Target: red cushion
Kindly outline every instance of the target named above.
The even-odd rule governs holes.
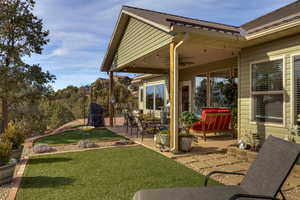
[[[204,108],[202,112],[202,121],[198,121],[194,123],[193,122],[192,129],[198,131],[217,130],[224,130],[229,128],[230,123],[231,119],[231,115],[221,116],[212,116],[206,117],[206,113],[230,113],[231,111],[230,109],[222,108]],[[202,124],[205,123],[205,125],[203,128]]]
[[[192,125],[192,129],[194,130],[201,131],[202,129],[202,121],[196,121],[198,122],[194,122]]]
[[[224,108],[203,108],[202,111],[203,109],[202,114],[202,120],[206,119],[205,118],[205,113],[230,113],[231,111],[230,109]]]

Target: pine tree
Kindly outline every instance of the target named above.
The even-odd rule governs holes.
[[[49,43],[47,37],[50,32],[43,30],[43,24],[42,20],[37,18],[33,13],[35,2],[34,0],[0,0],[0,97],[2,108],[2,125],[1,133],[7,127],[8,121],[8,115],[10,111],[10,106],[23,100],[33,99],[47,91],[47,83],[53,80],[55,77],[48,72],[43,72],[39,65],[29,65],[24,62],[24,57],[30,57],[33,53],[42,54],[43,46]]]

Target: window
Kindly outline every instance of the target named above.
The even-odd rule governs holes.
[[[196,86],[194,101],[195,99],[195,112],[199,115],[201,115],[201,111],[203,107],[207,107],[207,84],[208,80],[206,74],[202,74],[204,75],[199,75],[195,77],[195,88]]]
[[[197,75],[195,78],[195,93],[194,97],[195,111],[197,115],[201,115],[202,108],[207,107],[228,107],[232,106],[233,102],[232,98],[228,98],[228,91],[234,92],[231,83],[236,84],[236,90],[237,88],[237,78],[233,78],[237,76],[237,68],[229,69],[219,71],[212,72],[205,74]]]
[[[295,93],[294,98],[294,119],[295,124],[298,117],[297,117],[300,113],[300,56],[295,56],[293,61],[294,63],[294,89]]]
[[[158,85],[156,85],[155,88],[155,108],[156,110],[160,110],[164,105],[164,85],[162,84]]]
[[[165,88],[164,84],[158,84],[160,85],[156,85],[148,86],[146,88],[146,109],[153,110],[159,110],[163,107],[165,106]]]
[[[154,108],[154,87],[152,86],[147,86],[146,89],[146,109],[153,110]]]
[[[141,88],[140,91],[140,102],[143,102],[144,95],[143,88]]]
[[[283,59],[276,60],[254,64],[253,63],[251,67],[252,73],[252,100],[253,104],[252,113],[252,120],[258,122],[283,123],[283,94],[284,96],[283,87]]]
[[[218,72],[214,72],[210,73],[210,87],[211,93],[210,91],[211,96],[210,101],[210,106],[213,107],[229,107],[231,102],[229,102],[225,95],[227,95],[223,92],[226,90],[226,86],[228,85],[230,76],[230,71],[220,71]]]

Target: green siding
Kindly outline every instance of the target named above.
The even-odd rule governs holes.
[[[172,35],[162,31],[138,20],[134,18],[129,18],[128,24],[125,30],[117,50],[115,54],[112,66],[113,68],[117,68],[125,65],[153,51],[166,45],[172,41],[173,37]]]
[[[254,133],[256,132],[266,137],[269,135],[277,136],[283,138],[288,134],[290,129],[293,125],[292,120],[292,114],[293,110],[292,105],[292,82],[291,78],[292,68],[291,55],[292,55],[298,52],[300,56],[300,35],[294,35],[296,36],[289,37],[274,41],[270,42],[250,48],[242,49],[241,54],[240,61],[240,65],[239,90],[240,88],[239,97],[239,114],[240,136],[242,135],[244,130],[249,130]],[[285,120],[285,127],[278,127],[270,125],[258,124],[254,124],[250,122],[251,118],[251,112],[250,81],[250,64],[257,61],[261,60],[265,60],[271,58],[275,58],[278,57],[284,57],[284,69],[285,101],[284,108]],[[300,138],[295,138],[299,141],[300,141]]]

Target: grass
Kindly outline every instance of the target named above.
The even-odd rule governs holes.
[[[109,130],[105,129],[94,129],[87,131],[82,130],[78,129],[79,130],[73,130],[65,131],[61,133],[53,135],[48,136],[40,139],[35,142],[35,144],[40,143],[52,145],[65,144],[71,144],[76,143],[81,140],[88,140],[96,142],[103,141],[118,139],[125,139],[125,138]]]
[[[17,200],[57,200],[66,199],[79,200],[83,199],[88,200],[98,199],[105,200],[131,200],[135,192],[141,189],[193,186],[199,186],[203,185],[204,177],[196,172],[174,161],[155,152],[140,146],[117,148],[89,151],[76,153],[68,153],[35,157],[30,159],[25,171],[25,176],[22,180],[20,188],[17,194]],[[214,185],[219,184],[211,180],[210,185]]]

